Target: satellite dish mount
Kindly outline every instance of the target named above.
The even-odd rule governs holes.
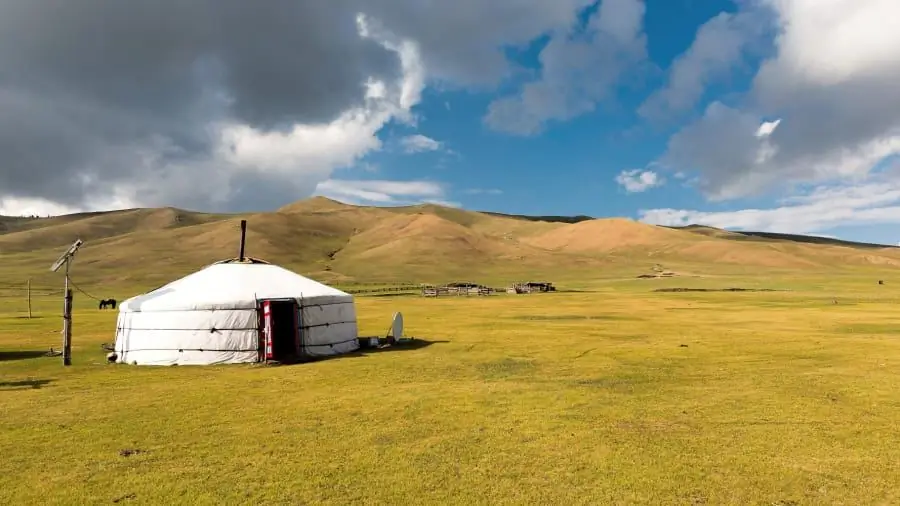
[[[70,281],[69,276],[70,266],[75,254],[84,242],[78,238],[57,260],[51,267],[51,272],[57,272],[64,264],[65,268],[64,302],[63,319],[63,362],[64,366],[71,366],[71,330],[72,292],[69,287]]]

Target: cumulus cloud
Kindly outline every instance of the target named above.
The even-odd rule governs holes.
[[[587,0],[564,0],[523,5],[520,0],[463,0],[422,10],[419,0],[264,1],[250,5],[236,0],[133,0],[124,8],[112,0],[85,0],[77,2],[0,2],[0,150],[5,156],[0,171],[0,195],[6,209],[32,207],[42,202],[71,209],[93,209],[118,202],[124,205],[169,205],[216,210],[267,209],[308,195],[337,168],[359,164],[362,157],[382,147],[377,135],[389,122],[415,122],[414,108],[429,80],[448,86],[494,86],[512,71],[503,51],[506,47],[524,44],[542,34],[567,26]]]
[[[615,178],[616,182],[620,185],[629,193],[636,193],[643,192],[649,189],[657,186],[661,186],[664,182],[655,171],[635,169],[633,170],[625,170],[619,173]]]
[[[432,203],[454,207],[459,207],[458,203],[446,200],[446,191],[443,184],[427,181],[353,180],[329,179],[318,184],[315,194],[324,196],[350,204],[363,205],[369,204],[398,206],[425,203]]]
[[[413,135],[407,136],[400,140],[400,143],[405,152],[410,154],[431,151],[436,151],[442,148],[442,143],[436,140],[420,134]]]
[[[675,59],[670,68],[665,86],[650,95],[638,109],[638,114],[644,118],[659,120],[691,109],[700,100],[709,84],[727,76],[731,70],[743,63],[747,55],[756,53],[761,50],[760,39],[768,24],[769,11],[752,5],[748,9],[734,13],[722,12],[703,24],[698,30],[689,49]]]
[[[667,151],[660,161],[671,168],[698,172],[701,178],[700,188],[712,199],[721,200],[755,195],[793,183],[819,183],[838,180],[858,180],[867,176],[873,167],[885,158],[900,152],[900,96],[895,90],[900,77],[900,59],[896,55],[900,42],[900,31],[895,29],[893,20],[900,19],[900,3],[893,0],[835,0],[828,2],[813,0],[765,0],[765,4],[774,11],[781,29],[775,40],[775,55],[763,63],[754,79],[751,91],[737,104],[711,103],[700,118],[670,138]]]
[[[541,75],[539,79],[525,84],[521,91],[514,95],[498,99],[491,103],[483,121],[494,130],[517,135],[532,135],[540,132],[547,121],[565,121],[594,110],[599,102],[609,97],[613,89],[628,72],[636,68],[646,57],[646,37],[643,31],[644,0],[602,0],[596,12],[589,17],[586,26],[573,26],[565,31],[557,31],[540,53]]]
[[[824,186],[781,200],[781,206],[767,209],[747,209],[719,212],[707,212],[695,210],[660,209],[643,210],[639,211],[639,219],[647,223],[671,226],[681,226],[697,224],[729,229],[807,234],[847,225],[900,224],[900,181],[881,181],[852,186]]]

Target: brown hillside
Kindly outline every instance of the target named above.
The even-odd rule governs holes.
[[[705,240],[676,249],[673,254],[686,259],[694,259],[712,263],[733,264],[752,266],[778,268],[808,268],[821,267],[822,263],[800,254],[801,252],[785,252],[776,245],[768,244],[744,243],[719,240]]]
[[[762,237],[739,239],[724,231],[709,228],[690,230],[653,226],[625,219],[597,219],[571,224],[486,214],[431,205],[388,208],[352,206],[318,197],[286,206],[277,212],[249,214],[246,253],[322,279],[376,281],[442,281],[467,278],[518,279],[523,277],[608,275],[612,268],[630,277],[659,262],[678,271],[702,273],[714,270],[782,269],[829,270],[858,267],[900,269],[900,249],[812,243]],[[76,260],[78,279],[100,283],[149,284],[163,282],[238,253],[240,216],[206,214],[167,208],[92,213],[37,220],[0,218],[6,229],[0,231],[0,277],[18,283],[29,277],[38,280],[59,278],[47,268],[76,237],[86,241]]]
[[[501,268],[525,269],[545,266],[552,260],[553,254],[529,246],[488,236],[470,228],[436,215],[424,214],[403,214],[385,219],[373,227],[352,237],[347,244],[335,257],[334,268],[342,272],[349,272],[362,277],[367,269],[379,269],[407,280],[415,272],[433,273],[425,279],[434,280],[438,272],[445,276],[464,277],[476,272],[483,273],[486,269]]]
[[[550,250],[562,250],[572,252],[607,252],[638,247],[661,248],[694,240],[693,236],[682,232],[619,218],[591,220],[557,227],[550,231],[540,235],[524,239],[527,243]]]
[[[698,225],[691,225],[678,229],[685,231],[704,236],[734,240],[752,240],[753,238],[734,232],[713,227]]]
[[[340,211],[362,207],[342,203],[325,197],[318,196],[307,199],[298,201],[279,208],[276,212],[283,213],[315,213]]]
[[[459,224],[431,214],[410,214],[386,218],[371,228],[352,237],[336,258],[341,259],[352,257],[362,260],[396,258],[410,254],[427,252],[441,257],[470,258],[474,255],[501,255],[507,252],[503,245]]]
[[[0,235],[0,251],[7,253],[24,252],[49,248],[59,248],[67,246],[79,238],[86,242],[91,242],[138,232],[145,232],[162,229],[184,227],[219,220],[223,217],[216,215],[190,212],[168,208],[160,209],[137,209],[99,213],[57,220],[58,224],[54,225],[52,219],[33,220],[34,226],[30,228],[26,225],[8,233]]]

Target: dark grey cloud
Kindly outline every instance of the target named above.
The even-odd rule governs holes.
[[[192,106],[204,91],[215,89],[227,90],[235,117],[255,125],[269,125],[273,123],[329,120],[353,101],[360,101],[363,81],[368,77],[396,76],[400,69],[394,55],[378,45],[357,36],[353,5],[347,1],[282,0],[251,2],[239,0],[91,0],[65,1],[41,0],[8,0],[0,4],[0,65],[6,83],[53,93],[67,93],[137,112],[170,116]]]
[[[208,156],[215,140],[207,127],[213,122],[227,118],[264,129],[297,122],[329,121],[353,104],[362,103],[364,81],[369,77],[391,79],[399,75],[399,62],[394,54],[357,34],[353,6],[348,2],[283,1],[245,2],[234,0],[132,0],[26,1],[0,1],[0,112],[0,193],[45,198],[68,205],[83,206],[85,197],[104,194],[118,183],[160,171],[179,160],[186,170],[198,170],[194,158]]]
[[[571,23],[577,9],[591,3],[587,0],[524,3],[520,0],[430,2],[416,0],[81,0],[0,0],[0,200],[4,196],[43,198],[71,206],[87,206],[127,184],[138,202],[208,204],[226,208],[231,205],[252,206],[254,192],[239,189],[251,172],[260,186],[279,189],[279,199],[304,198],[329,171],[313,170],[303,182],[282,172],[274,175],[260,167],[244,167],[240,177],[217,157],[216,125],[226,122],[246,124],[260,130],[288,131],[293,124],[332,121],[349,108],[363,105],[366,79],[372,78],[395,83],[402,73],[399,55],[373,40],[359,37],[355,16],[362,11],[396,36],[414,40],[430,79],[456,86],[494,86],[511,72],[502,50]],[[256,205],[274,207],[270,193],[257,196]],[[209,188],[223,188],[214,196]]]

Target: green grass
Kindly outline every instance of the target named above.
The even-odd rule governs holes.
[[[63,368],[61,358],[29,357],[59,343],[59,300],[42,298],[35,302],[36,319],[21,318],[22,304],[0,298],[0,504],[96,504],[118,500],[125,504],[655,504],[895,504],[900,503],[900,343],[899,293],[865,278],[796,279],[790,292],[652,293],[659,286],[689,286],[686,280],[596,281],[589,292],[479,297],[357,297],[363,335],[382,334],[394,309],[404,311],[408,333],[431,343],[426,346],[367,353],[295,366],[143,367],[106,364],[100,344],[114,339],[115,311],[98,312],[89,299],[77,298],[74,328],[73,367]],[[766,283],[727,279],[717,286],[752,286]],[[782,279],[772,284],[788,289],[793,282]],[[707,279],[691,286],[717,285]],[[127,448],[141,452],[122,457]]]

